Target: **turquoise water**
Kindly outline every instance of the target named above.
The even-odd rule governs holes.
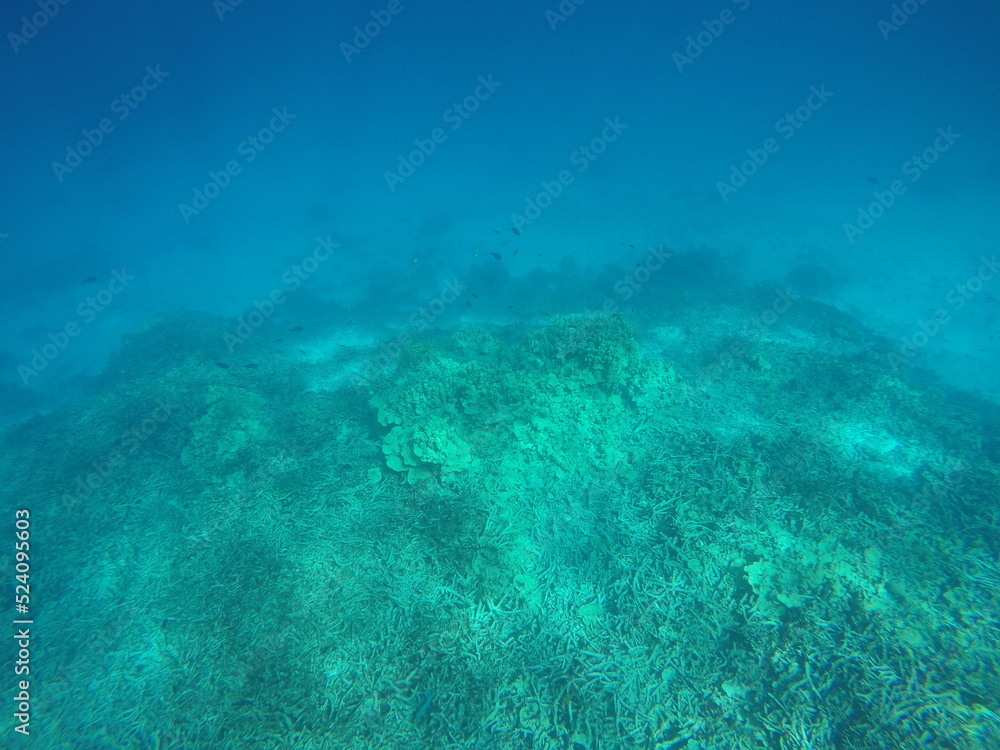
[[[705,750],[831,748],[1000,748],[1000,531],[1000,370],[996,5],[982,2],[828,6],[743,0],[664,8],[661,4],[529,3],[483,6],[413,2],[269,7],[257,0],[108,6],[43,0],[6,6],[0,241],[4,261],[0,366],[0,561],[9,638],[0,652],[3,748],[473,748]]]

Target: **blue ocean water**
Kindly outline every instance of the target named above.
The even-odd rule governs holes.
[[[999,6],[985,0],[823,4],[746,0],[622,6],[587,0],[467,4],[401,0],[328,4],[219,0],[179,4],[12,0],[0,11],[3,178],[0,182],[0,421],[3,431],[0,566],[14,636],[0,654],[9,710],[0,747],[105,748],[285,747],[306,748],[1000,748],[1000,677],[997,672],[1000,311],[1000,103]]]

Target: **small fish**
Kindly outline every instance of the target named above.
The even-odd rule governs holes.
[[[879,182],[878,178],[870,176],[866,176],[866,180],[873,184],[878,184]]]
[[[473,297],[478,299],[478,295],[473,293],[472,295]]]
[[[430,710],[432,706],[432,697],[430,693],[424,691],[422,704],[415,714],[414,719],[419,720],[425,716]]]
[[[214,364],[219,367],[226,370],[230,369],[230,365],[229,365],[225,363],[216,361]]]
[[[507,309],[514,309],[514,306],[510,305],[509,306],[508,304]]]
[[[243,366],[247,369],[258,369],[258,365],[254,363],[247,363]]]
[[[278,343],[282,341],[284,339],[279,339],[281,338],[273,340],[273,343]]]
[[[628,247],[634,249],[635,247],[635,245],[633,244],[628,244]]]
[[[512,225],[511,230],[516,236],[521,236],[522,232],[518,227]]]
[[[491,254],[493,258],[499,261],[502,260],[502,256],[500,253],[493,251]]]
[[[513,254],[515,257],[517,254],[518,250],[515,250]]]
[[[467,300],[466,299],[467,306],[471,307],[471,302]]]
[[[91,275],[81,280],[80,284],[86,284],[93,283],[97,281],[97,277]]]
[[[500,230],[493,230],[495,234],[500,234]]]
[[[289,329],[292,332],[297,332],[295,333],[301,332],[305,329],[300,324]]]

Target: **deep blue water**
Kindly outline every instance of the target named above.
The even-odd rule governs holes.
[[[10,3],[2,12],[7,51],[3,68],[2,210],[4,330],[0,341],[9,403],[49,400],[66,382],[99,373],[119,337],[156,311],[183,306],[234,316],[242,311],[322,235],[342,244],[337,259],[309,280],[309,292],[328,299],[362,295],[359,278],[428,264],[430,277],[469,264],[475,247],[527,250],[503,261],[515,277],[569,256],[595,264],[624,262],[621,243],[719,248],[749,278],[780,278],[805,262],[837,280],[817,291],[898,339],[908,335],[995,251],[998,144],[997,8],[990,2],[918,3],[901,16],[889,5],[709,1],[666,10],[660,2],[629,5],[514,3],[475,6],[401,1],[390,10],[379,4],[261,3],[118,4],[73,1],[67,4]],[[987,336],[998,317],[995,293],[988,290],[956,314],[950,329],[922,354],[926,363],[995,393],[992,381],[963,371],[996,371],[998,344]],[[85,329],[44,373],[26,379],[15,371],[70,321]],[[511,219],[564,170],[573,181],[518,240],[510,232]],[[75,309],[123,267],[136,279],[90,322]],[[861,232],[846,229],[879,195],[894,204]],[[624,128],[600,153],[576,153],[604,133],[609,117]],[[408,177],[396,179],[420,142],[435,148]],[[246,141],[272,124],[275,110],[288,113],[288,123],[254,143]],[[226,187],[192,211],[198,190],[215,193],[212,175]],[[927,149],[934,164],[910,161]],[[895,180],[905,194],[887,194]]]

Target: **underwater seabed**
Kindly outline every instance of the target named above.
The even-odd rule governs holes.
[[[659,318],[566,315],[538,325],[470,326],[409,339],[396,361],[379,370],[380,348],[340,348],[322,362],[265,357],[260,335],[218,367],[211,361],[225,321],[182,313],[127,339],[95,396],[11,430],[3,439],[9,504],[32,509],[34,627],[32,733],[35,748],[428,748],[732,750],[739,748],[1000,748],[999,417],[997,407],[887,363],[890,347],[838,312],[804,301],[770,318],[774,290],[754,289],[721,297],[693,291]]]

